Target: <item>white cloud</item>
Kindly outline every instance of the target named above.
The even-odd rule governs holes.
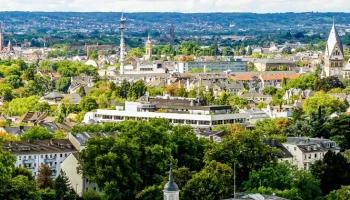
[[[152,11],[169,12],[257,12],[261,13],[272,12],[303,12],[307,11],[334,12],[350,12],[350,7],[349,0],[0,0],[0,10],[3,11],[83,11],[114,11],[137,12],[148,12]]]

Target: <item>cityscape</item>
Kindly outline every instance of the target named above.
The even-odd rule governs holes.
[[[62,0],[0,0],[4,5],[0,12],[0,199],[9,200],[350,200],[350,4],[345,0],[328,1],[284,0],[239,0],[235,1],[215,0],[103,0],[70,1]]]

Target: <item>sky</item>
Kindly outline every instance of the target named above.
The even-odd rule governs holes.
[[[312,11],[323,12],[350,12],[350,0],[0,0],[0,11],[65,11],[88,12],[92,11],[113,12],[121,11],[126,12],[184,12],[188,13],[203,12],[254,12],[258,13],[295,12],[308,12]]]

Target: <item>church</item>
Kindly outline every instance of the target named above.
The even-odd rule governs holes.
[[[326,46],[325,54],[324,59],[324,66],[322,72],[322,77],[328,77],[333,76],[341,78],[349,78],[350,72],[350,65],[346,65],[344,68],[344,54],[343,45],[340,38],[336,27],[334,21],[328,38],[328,40]]]

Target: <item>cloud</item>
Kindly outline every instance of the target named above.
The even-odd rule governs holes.
[[[350,12],[350,7],[349,0],[0,0],[0,10],[3,11],[108,11],[143,12],[150,12],[154,11],[161,12],[256,12],[260,13],[273,12],[306,12],[310,11],[331,12]]]

